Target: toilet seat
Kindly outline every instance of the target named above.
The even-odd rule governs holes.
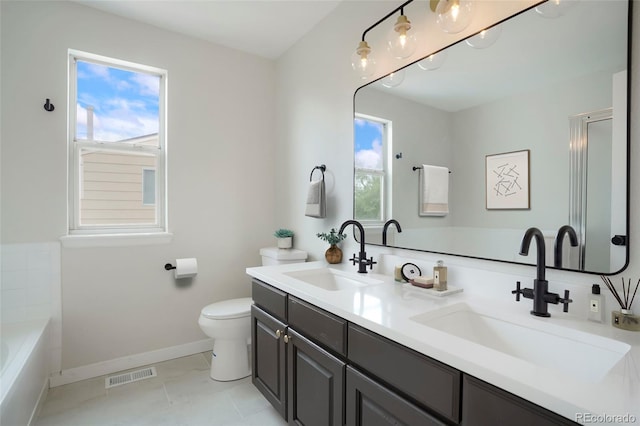
[[[245,298],[240,298],[222,301],[213,303],[204,307],[201,311],[202,316],[211,319],[229,319],[240,318],[249,316],[252,302],[252,297],[247,297]]]

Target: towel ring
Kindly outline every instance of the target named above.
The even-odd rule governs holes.
[[[317,169],[321,170],[322,174],[322,180],[324,180],[324,173],[326,170],[326,166],[323,164],[319,166],[315,166],[312,170],[310,176],[310,182],[313,181],[313,174],[316,169]]]

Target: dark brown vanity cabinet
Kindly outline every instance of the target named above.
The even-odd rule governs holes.
[[[253,280],[252,332],[252,382],[291,425],[320,426],[436,425],[493,426],[515,426],[576,425],[572,421],[393,341],[259,281]]]
[[[253,281],[252,332],[252,382],[290,425],[321,426],[339,426],[344,424],[344,396],[345,362],[336,355],[345,352],[346,322],[305,302],[258,281]]]

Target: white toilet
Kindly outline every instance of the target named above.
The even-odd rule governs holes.
[[[248,297],[227,300],[213,303],[204,307],[201,311],[198,323],[205,334],[214,339],[212,359],[210,375],[212,379],[219,381],[228,381],[237,380],[249,376],[251,372],[250,350],[251,328],[250,310],[252,303],[252,298]],[[303,262],[307,259],[307,253],[301,250],[289,249],[284,250],[273,247],[260,250],[263,266]]]
[[[203,308],[198,321],[201,328],[206,335],[214,339],[213,351],[210,375],[212,379],[220,381],[228,381],[240,379],[249,376],[251,372],[248,342],[250,342],[250,311],[252,299],[248,297],[227,300],[210,304]]]

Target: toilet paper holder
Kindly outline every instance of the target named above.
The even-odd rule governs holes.
[[[176,269],[176,266],[174,266],[170,263],[168,263],[164,265],[164,269],[168,271],[171,270]]]

